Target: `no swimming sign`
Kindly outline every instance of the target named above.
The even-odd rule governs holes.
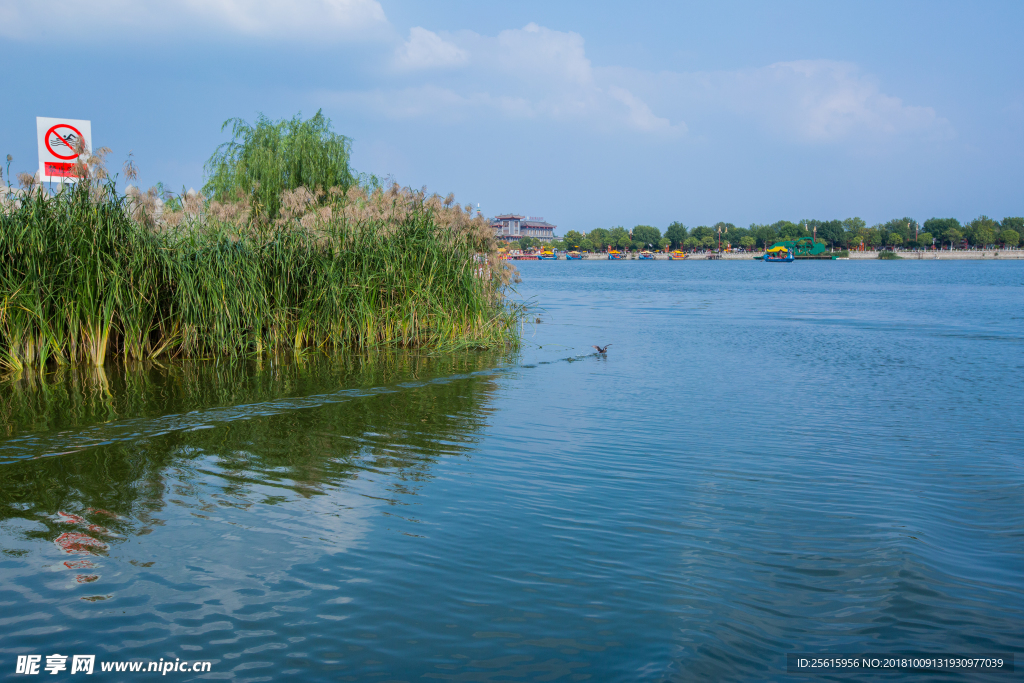
[[[41,181],[46,182],[60,181],[77,178],[75,166],[83,150],[91,151],[91,122],[86,120],[41,117],[37,117],[37,133],[40,167],[39,173]]]

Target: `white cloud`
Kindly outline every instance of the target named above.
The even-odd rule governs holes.
[[[468,59],[468,53],[452,43],[446,41],[437,34],[421,27],[413,27],[410,31],[409,40],[401,44],[396,50],[395,63],[399,68],[413,70],[456,66],[466,63]]]
[[[576,32],[555,30],[532,23],[487,37],[470,31],[440,34],[422,27],[412,27],[405,42],[396,36],[378,0],[165,0],[161,3],[125,0],[0,0],[0,35],[23,39],[62,37],[74,26],[75,35],[135,32],[139,35],[226,34],[244,37],[334,41],[346,40],[375,41],[381,49],[392,51],[391,74],[375,74],[381,84],[372,91],[336,93],[341,101],[398,119],[436,117],[452,120],[484,115],[518,119],[542,119],[581,124],[604,130],[629,130],[657,136],[681,136],[689,130],[703,137],[725,124],[766,132],[771,136],[805,144],[887,144],[893,140],[915,138],[946,139],[955,135],[951,124],[930,107],[907,104],[899,97],[883,92],[877,80],[851,63],[822,60],[782,62],[758,68],[699,73],[661,72],[594,66],[586,53],[584,38]]]
[[[126,0],[0,0],[0,35],[20,39],[67,34],[79,35],[84,31],[100,35],[125,29],[132,29],[147,33],[185,30],[193,33],[221,30],[246,36],[296,38],[323,40],[359,38],[375,34],[389,27],[384,12],[377,0],[166,0],[160,3]]]
[[[827,142],[868,138],[888,138],[905,135],[922,135],[944,138],[952,136],[952,128],[948,121],[939,117],[933,108],[905,104],[902,99],[882,92],[876,79],[863,73],[855,64],[823,60],[778,63],[759,69],[739,72],[724,80],[736,106],[744,99],[750,112],[763,112],[764,122],[779,132],[809,142]]]
[[[396,50],[395,65],[404,71],[459,65],[459,71],[424,75],[425,82],[415,87],[395,89],[381,88],[368,93],[338,93],[338,99],[351,105],[365,107],[399,119],[432,116],[446,120],[460,120],[475,115],[500,116],[511,119],[543,119],[583,123],[604,129],[631,129],[649,133],[678,134],[685,131],[685,124],[655,115],[651,108],[626,86],[601,82],[586,55],[582,36],[576,33],[555,31],[532,23],[520,29],[505,30],[494,36],[484,36],[471,32],[462,32],[442,37],[418,26]]]
[[[727,125],[765,131],[774,137],[803,144],[886,145],[896,140],[913,138],[946,139],[954,136],[953,126],[930,107],[907,104],[900,98],[883,92],[877,80],[853,64],[828,60],[807,60],[777,63],[763,67],[730,71],[689,73],[655,72],[613,68],[600,69],[601,77],[613,83],[630,85],[631,91],[663,116],[701,122],[693,129],[703,135],[727,120]]]
[[[395,63],[401,71],[421,70],[421,82],[410,87],[390,88],[385,84],[371,92],[338,94],[340,101],[397,119],[432,117],[449,121],[482,116],[516,119],[542,119],[581,124],[607,131],[629,130],[651,135],[678,137],[690,131],[702,138],[756,131],[769,137],[805,145],[840,144],[856,151],[885,148],[900,140],[953,138],[953,126],[931,107],[908,104],[898,97],[884,92],[876,79],[853,64],[827,60],[781,62],[763,67],[715,72],[658,72],[612,67],[595,67],[587,56],[583,37],[577,33],[557,31],[531,23],[520,29],[509,29],[490,37],[466,31],[442,36],[417,26],[396,50]],[[457,66],[461,68],[430,72],[427,68]]]
[[[495,38],[483,38],[478,46],[479,57],[482,61],[495,63],[502,70],[523,79],[540,80],[549,85],[585,87],[593,86],[593,70],[590,60],[586,57],[583,37],[574,32],[559,32],[530,23],[522,29],[504,30]]]
[[[655,116],[648,105],[639,99],[627,90],[610,85],[607,90],[611,97],[625,105],[628,110],[628,121],[635,129],[651,132],[672,132],[674,128],[679,132],[686,132],[686,124],[681,121],[674,127],[667,118]]]

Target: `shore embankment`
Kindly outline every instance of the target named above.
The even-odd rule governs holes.
[[[995,249],[997,250],[911,251],[902,251],[896,252],[901,259],[920,260],[1024,260],[1024,249]],[[719,254],[711,252],[689,254],[686,260],[707,260],[710,256],[715,260],[752,260],[757,257],[763,256],[763,252],[734,253],[730,252]],[[852,251],[848,253],[849,260],[878,260],[880,252],[876,251]],[[597,260],[607,260],[607,255],[596,253],[584,255],[584,259]],[[655,260],[668,260],[668,254],[658,253],[653,255]],[[631,254],[627,259],[636,259]],[[829,256],[827,252],[821,256]]]
[[[1024,260],[1024,249],[999,249],[995,250],[913,251],[896,252],[901,259],[941,260]],[[849,259],[877,259],[879,252],[856,252],[850,251]]]

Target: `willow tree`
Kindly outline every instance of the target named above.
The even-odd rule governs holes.
[[[222,201],[231,201],[247,195],[256,214],[269,219],[277,218],[280,210],[280,196],[283,191],[304,187],[311,190],[339,187],[347,189],[354,181],[349,165],[351,139],[332,131],[330,120],[319,111],[312,118],[302,121],[301,115],[275,122],[260,113],[254,126],[239,118],[228,119],[222,126],[222,131],[230,127],[233,140],[220,144],[205,166],[208,181],[203,190],[208,197]]]

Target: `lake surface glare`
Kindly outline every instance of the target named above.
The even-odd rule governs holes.
[[[787,674],[786,652],[975,654],[1024,651],[1024,264],[1005,262],[558,262],[522,262],[519,295],[536,303],[520,353],[400,353],[331,357],[317,353],[250,363],[195,362],[24,376],[0,388],[0,678],[13,676],[17,655],[95,654],[99,660],[209,660],[210,674],[171,673],[174,680],[303,681],[626,681],[851,679]],[[993,680],[991,674],[926,675],[927,680]],[[589,347],[611,343],[606,356]]]

